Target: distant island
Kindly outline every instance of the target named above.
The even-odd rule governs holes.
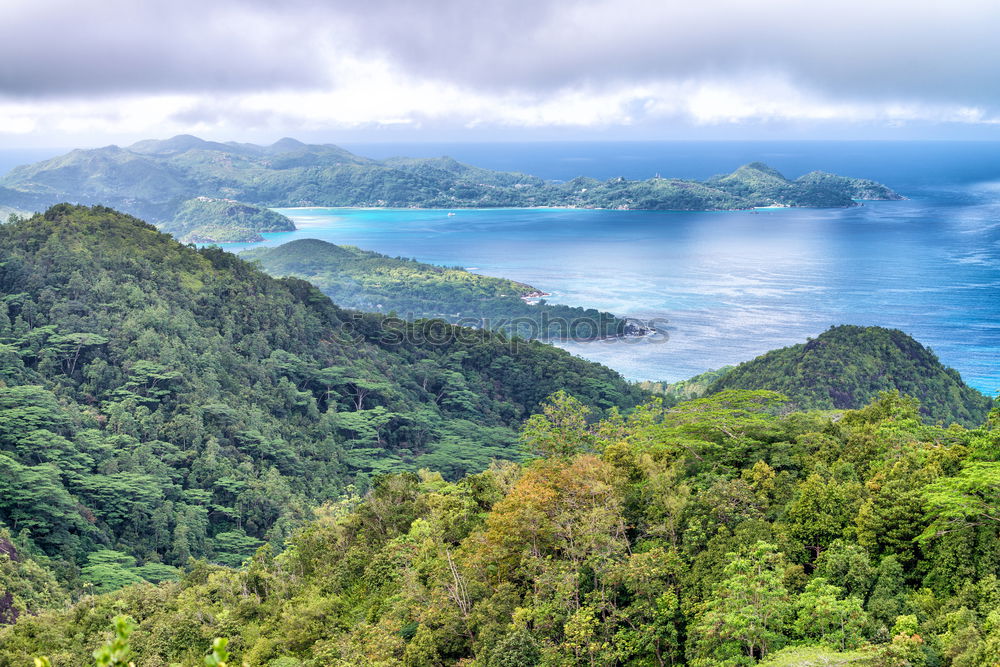
[[[650,330],[634,322],[594,309],[547,303],[544,299],[545,293],[530,285],[508,279],[479,275],[457,267],[442,267],[313,239],[301,239],[273,248],[256,248],[240,253],[241,258],[254,262],[263,270],[276,277],[290,276],[307,280],[342,307],[395,315],[408,320],[432,318],[530,339],[591,339],[648,334]]]
[[[142,141],[125,148],[113,146],[71,152],[56,158],[15,168],[0,179],[0,205],[33,212],[62,201],[112,206],[155,223],[168,232],[213,240],[251,240],[272,222],[264,221],[264,228],[248,222],[247,216],[231,216],[225,207],[217,207],[214,217],[204,215],[211,206],[191,203],[199,197],[261,207],[399,207],[430,208],[558,207],[652,210],[708,211],[750,209],[761,207],[850,207],[862,200],[898,200],[900,195],[878,182],[815,171],[791,180],[762,162],[749,163],[730,174],[699,181],[657,177],[645,180],[577,178],[567,182],[555,182],[520,173],[493,171],[463,164],[451,158],[395,158],[376,160],[358,156],[332,144],[308,145],[287,137],[269,146],[230,142],[220,143],[183,135],[162,141]],[[199,223],[194,229],[189,222],[193,206]]]

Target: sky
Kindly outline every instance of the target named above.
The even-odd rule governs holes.
[[[270,142],[287,135],[310,141],[404,141],[750,139],[1000,139],[1000,38],[1000,2],[989,0],[631,0],[291,0],[0,0],[0,148],[102,145],[191,133],[208,139]]]

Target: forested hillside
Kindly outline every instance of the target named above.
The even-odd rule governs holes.
[[[424,208],[566,206],[597,208],[664,210],[725,210],[769,206],[849,207],[857,205],[856,199],[900,199],[899,194],[874,181],[813,172],[792,181],[761,162],[748,164],[729,175],[703,182],[658,177],[645,180],[576,178],[566,183],[551,182],[521,173],[499,172],[463,164],[447,157],[428,159],[396,158],[381,161],[360,157],[334,145],[308,145],[286,138],[270,146],[205,141],[185,134],[165,141],[144,141],[125,148],[116,146],[74,151],[60,157],[13,169],[0,180],[0,204],[34,210],[59,201],[110,205],[158,224],[172,220],[183,202],[199,196],[234,200],[268,207],[333,206],[420,207]]]
[[[529,304],[524,298],[543,294],[533,286],[506,279],[479,275],[454,267],[446,268],[312,239],[302,239],[273,248],[252,249],[241,253],[241,257],[258,263],[262,269],[275,276],[293,276],[307,280],[341,306],[367,311],[387,313],[394,312],[405,319],[438,318],[454,323],[485,328],[527,338],[593,338],[639,333],[640,329],[609,313],[588,309],[548,303],[538,299]]]
[[[229,664],[278,667],[475,665],[481,667],[608,665],[777,666],[833,665],[974,667],[1000,663],[1000,462],[1000,412],[974,431],[925,425],[913,400],[892,392],[836,421],[822,413],[788,413],[786,399],[772,392],[726,391],[668,409],[656,400],[628,415],[590,422],[586,406],[561,392],[523,428],[522,443],[537,458],[526,464],[502,463],[453,483],[427,472],[381,478],[364,499],[349,498],[330,505],[293,537],[283,554],[262,548],[241,572],[196,563],[180,582],[136,586],[21,621],[0,632],[0,666],[23,665],[28,656],[47,653],[56,667],[87,664],[92,650],[105,641],[112,617],[126,613],[138,624],[127,641],[136,665],[199,665],[214,637],[228,638]]]
[[[141,579],[168,579],[193,556],[236,566],[266,541],[279,545],[315,504],[355,491],[365,492],[375,475],[429,467],[453,479],[485,469],[493,458],[517,458],[515,429],[550,393],[565,387],[599,411],[636,404],[640,394],[612,371],[549,346],[427,320],[413,323],[341,309],[308,283],[295,279],[277,280],[219,248],[193,249],[133,217],[101,207],[56,206],[37,216],[0,227],[0,528],[8,529],[21,553],[32,554],[71,589],[88,583],[98,590]]]
[[[808,342],[768,352],[753,360],[739,365],[707,387],[707,394],[730,389],[766,389],[780,392],[793,400],[799,407],[809,409],[857,409],[869,403],[881,392],[896,389],[920,400],[922,413],[929,422],[959,423],[970,427],[982,423],[993,404],[992,399],[966,385],[957,372],[942,365],[934,353],[903,332],[882,327],[835,326]]]

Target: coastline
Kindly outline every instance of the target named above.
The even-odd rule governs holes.
[[[855,206],[806,206],[775,204],[766,206],[731,208],[666,209],[579,206],[533,206],[517,207],[509,206],[487,207],[419,207],[415,206],[403,207],[377,206],[266,206],[269,210],[278,211],[340,210],[355,211],[437,211],[457,214],[463,211],[555,211],[562,210],[585,211],[610,211],[656,213],[708,213],[731,212],[751,212],[763,210],[813,209],[818,210],[833,210],[853,208]],[[854,199],[858,206],[862,205],[866,202],[877,202],[904,201],[908,198],[902,197],[898,199]]]

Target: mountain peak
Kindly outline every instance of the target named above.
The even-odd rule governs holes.
[[[750,171],[758,172],[786,181],[786,177],[777,170],[763,162],[758,161],[754,161],[740,167],[734,173]]]
[[[284,137],[275,142],[267,148],[272,152],[286,152],[300,149],[308,146],[304,143],[291,137]]]

